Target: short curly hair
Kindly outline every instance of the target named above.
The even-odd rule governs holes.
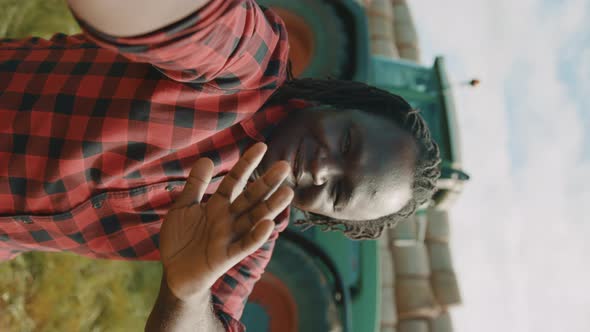
[[[424,203],[430,199],[436,190],[436,182],[440,175],[440,160],[439,148],[432,138],[429,130],[418,110],[412,108],[410,104],[401,97],[383,90],[359,82],[327,79],[290,79],[269,98],[267,104],[276,104],[283,103],[291,99],[301,99],[341,109],[352,109],[364,111],[388,118],[399,126],[414,138],[417,145],[418,150],[414,172],[414,179],[412,187],[412,198],[400,211],[374,220],[341,220],[307,212],[304,212],[306,219],[297,220],[295,224],[307,228],[314,226],[321,226],[323,231],[334,230],[341,230],[348,237],[355,240],[366,239],[374,239],[380,236],[386,227],[393,227],[400,221],[408,218]]]

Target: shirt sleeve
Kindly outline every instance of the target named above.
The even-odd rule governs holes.
[[[4,262],[9,261],[15,258],[21,254],[20,252],[16,252],[14,251],[1,248],[0,249],[0,263]]]
[[[278,80],[285,77],[288,58],[288,45],[285,26],[281,19],[270,10],[260,8],[253,0],[211,0],[206,6],[179,21],[164,28],[142,36],[118,38],[107,35],[94,29],[79,18],[77,19],[87,38],[102,47],[116,51],[132,61],[150,63],[171,79],[182,82],[193,83],[206,83],[220,89],[233,89],[240,90],[278,87]]]
[[[224,325],[227,331],[236,332],[241,332],[245,331],[245,327],[239,320],[241,317],[248,297],[252,291],[256,282],[260,279],[271,258],[275,244],[280,232],[284,231],[288,227],[289,209],[285,209],[276,219],[278,223],[268,240],[260,249],[237,264],[215,283],[211,290],[212,296],[213,307],[217,316]]]

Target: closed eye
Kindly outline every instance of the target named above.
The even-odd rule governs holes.
[[[338,209],[339,205],[340,198],[343,196],[341,195],[342,189],[342,183],[343,182],[339,181],[332,186],[331,195],[333,206],[333,211],[335,211]]]

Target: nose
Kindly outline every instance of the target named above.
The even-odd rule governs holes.
[[[310,167],[310,171],[313,182],[314,185],[318,186],[322,185],[332,178],[336,176],[341,175],[343,170],[341,163],[338,159],[330,155],[323,149],[319,147],[319,150],[316,156],[317,156],[311,163]]]

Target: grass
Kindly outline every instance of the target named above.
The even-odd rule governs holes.
[[[11,261],[0,264],[0,331],[67,331],[138,331],[142,330],[158,290],[161,272],[160,265],[155,262],[142,262],[136,263],[88,259],[65,253],[26,253]],[[79,28],[68,11],[64,1],[58,0],[0,0],[0,37],[20,38],[32,35],[47,38],[58,32],[70,34],[78,32]]]
[[[11,261],[0,264],[0,331],[137,331],[142,330],[156,295],[161,273],[159,264],[155,262],[146,262],[136,263],[88,259],[69,254],[27,253]]]

